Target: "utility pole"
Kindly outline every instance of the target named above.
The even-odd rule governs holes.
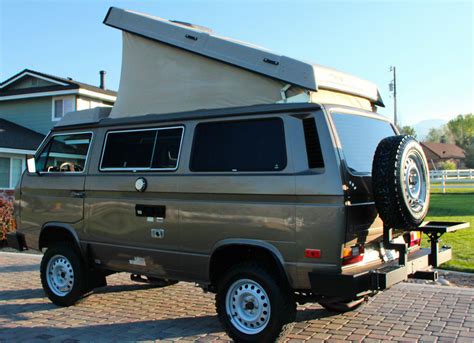
[[[396,80],[396,68],[395,66],[391,66],[390,69],[391,72],[393,72],[393,79],[389,85],[389,90],[393,93],[394,103],[394,123],[396,127],[398,125],[397,116],[397,99]]]

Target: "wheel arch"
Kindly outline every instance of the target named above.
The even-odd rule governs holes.
[[[71,243],[81,254],[83,257],[83,251],[82,251],[79,238],[75,229],[69,224],[57,222],[51,222],[45,224],[41,229],[38,241],[38,246],[40,251],[44,248],[49,247],[52,243],[56,243],[65,241]]]
[[[278,275],[287,285],[291,287],[292,281],[285,267],[285,261],[279,250],[273,245],[267,242],[255,240],[227,239],[217,243],[214,247],[209,262],[209,277],[212,287],[216,286],[218,279],[219,273],[230,267],[230,265],[250,260],[254,257],[257,257],[259,261],[271,267],[276,267]]]

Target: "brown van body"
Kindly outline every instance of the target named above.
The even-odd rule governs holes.
[[[94,123],[60,126],[52,130],[38,150],[37,158],[49,140],[58,135],[89,132],[92,136],[84,171],[71,173],[51,172],[25,173],[16,191],[16,212],[19,234],[24,235],[27,248],[40,250],[45,249],[59,232],[73,241],[93,268],[113,272],[122,271],[166,279],[192,281],[212,290],[214,277],[226,264],[238,260],[238,255],[249,249],[260,257],[262,253],[274,262],[294,291],[315,291],[309,275],[341,275],[374,270],[383,266],[386,260],[379,248],[383,238],[383,224],[377,214],[373,200],[370,174],[351,173],[346,164],[342,147],[331,116],[332,112],[369,118],[391,124],[378,114],[348,107],[311,104],[277,104],[226,109],[206,110],[165,115],[150,115],[121,119],[101,119]],[[195,127],[200,123],[259,119],[277,118],[283,122],[287,161],[283,170],[267,172],[193,172],[190,167]],[[177,168],[165,171],[101,170],[100,165],[108,132],[182,127],[183,133]],[[324,167],[310,168],[303,121],[314,118]],[[376,258],[350,266],[343,266],[343,248],[360,244],[374,247]],[[137,205],[148,209],[161,208],[167,214],[162,217],[149,217],[137,214]],[[143,192],[136,191],[135,184],[138,178],[146,179],[147,187]],[[307,256],[307,249],[317,252],[317,256]]]

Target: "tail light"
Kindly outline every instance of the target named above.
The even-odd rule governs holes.
[[[422,236],[420,231],[412,231],[411,233],[410,231],[410,236],[409,247],[418,246],[421,244],[421,240]]]
[[[355,245],[357,246],[349,247],[345,247],[343,250],[343,258],[342,265],[347,265],[357,263],[362,261],[364,256],[364,250],[365,250],[363,245]]]

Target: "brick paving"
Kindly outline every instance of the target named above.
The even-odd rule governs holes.
[[[156,288],[130,281],[128,274],[120,273],[107,278],[109,286],[99,289],[76,305],[68,308],[58,307],[49,302],[42,291],[39,276],[40,257],[0,252],[0,341],[68,342],[87,341],[197,341],[230,341],[222,330],[215,313],[213,295],[206,293],[189,283],[183,283],[163,288]],[[367,304],[355,311],[344,314],[332,314],[314,303],[299,307],[295,327],[288,337],[289,342],[356,341],[372,342],[383,341],[416,342],[474,342],[474,289],[401,283],[369,300]]]

